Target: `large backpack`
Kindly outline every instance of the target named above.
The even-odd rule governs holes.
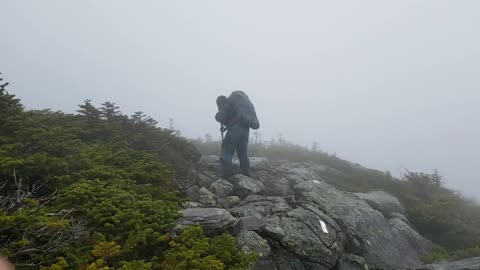
[[[239,114],[241,121],[253,129],[259,129],[260,125],[258,120],[254,106],[247,95],[242,91],[234,91],[228,98],[230,102],[233,106],[237,113]]]

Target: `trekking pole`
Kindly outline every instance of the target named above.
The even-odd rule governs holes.
[[[225,128],[224,130],[223,124],[220,124],[220,128],[222,141],[222,149],[223,147],[224,138],[224,134]],[[220,163],[222,163],[223,159],[222,154],[220,154]]]
[[[221,133],[222,143],[223,145],[224,137],[224,129],[223,124],[220,124],[220,129]]]

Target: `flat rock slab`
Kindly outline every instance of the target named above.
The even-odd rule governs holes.
[[[177,220],[177,224],[183,226],[198,225],[202,227],[207,234],[220,232],[228,230],[235,222],[235,218],[227,211],[225,209],[217,208],[191,208],[180,211],[181,217]]]

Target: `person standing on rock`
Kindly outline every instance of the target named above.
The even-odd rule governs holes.
[[[221,124],[222,139],[221,160],[221,173],[223,178],[227,178],[234,175],[232,164],[233,155],[236,152],[240,162],[240,166],[243,174],[249,177],[250,173],[250,163],[248,155],[248,145],[250,128],[254,129],[258,129],[260,126],[254,107],[247,95],[242,91],[234,91],[228,98],[225,96],[219,96],[216,101],[218,109],[215,119]],[[223,132],[227,131],[227,132],[223,139]]]

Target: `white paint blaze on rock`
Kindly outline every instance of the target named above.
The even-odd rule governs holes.
[[[321,229],[322,227],[323,232],[328,234],[328,230],[325,222],[321,220],[319,220],[319,221],[321,225]]]

